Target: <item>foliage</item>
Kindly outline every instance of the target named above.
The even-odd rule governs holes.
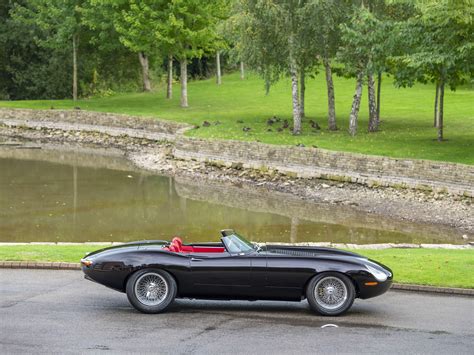
[[[467,82],[472,76],[474,72],[474,25],[473,21],[474,9],[470,0],[453,2],[445,0],[437,1],[423,1],[417,4],[418,12],[416,16],[398,24],[400,46],[404,50],[391,58],[393,64],[396,68],[395,75],[397,84],[402,86],[411,85],[416,81],[424,83],[444,81],[453,89]]]
[[[174,0],[169,2],[168,6],[165,33],[162,40],[166,41],[171,48],[171,52],[178,58],[190,58],[201,57],[204,53],[215,50],[215,44],[219,45],[220,39],[217,33],[216,28],[218,21],[227,17],[227,2],[224,0],[209,1],[205,0]]]
[[[457,86],[470,82],[474,71],[474,25],[473,21],[474,11],[472,0],[461,0],[457,1],[445,0],[437,1],[432,0],[416,2],[419,13],[406,21],[399,24],[399,40],[404,51],[392,57],[392,61],[395,68],[395,75],[398,86],[411,85],[415,82],[436,82],[435,124],[438,129],[438,141],[442,142],[444,138],[443,134],[444,128],[443,118],[444,114],[444,91],[445,85],[449,85],[453,91]]]
[[[242,57],[253,68],[270,84],[277,82],[284,76],[290,76],[290,58],[294,57],[299,67],[307,68],[316,62],[316,55],[313,43],[314,31],[317,25],[313,23],[314,19],[309,11],[314,4],[310,1],[290,0],[243,0],[239,25],[240,31]]]
[[[135,53],[142,52],[148,55],[156,54],[161,43],[159,27],[165,22],[164,13],[166,6],[166,1],[107,0],[90,0],[83,10],[84,15],[84,21],[91,29],[95,31],[93,42],[99,45],[112,46],[116,49],[122,45]]]
[[[50,99],[70,97],[72,75],[71,71],[72,65],[71,44],[68,38],[66,28],[59,34],[51,36],[50,32],[55,33],[55,22],[43,23],[50,20],[48,16],[42,13],[40,19],[36,20],[36,14],[31,12],[35,8],[30,0],[5,2],[0,5],[0,45],[2,49],[0,53],[0,98],[11,99]],[[105,36],[96,42],[92,41],[92,32],[84,26],[79,38],[79,80],[80,93],[84,96],[99,94],[112,90],[119,91],[137,91],[138,65],[136,58],[122,46],[110,45],[114,41],[107,41]],[[79,8],[82,17],[83,8]],[[43,4],[36,4],[34,6],[43,6]]]
[[[376,73],[380,68],[384,66],[386,53],[388,52],[390,27],[389,24],[378,19],[369,9],[362,7],[355,11],[348,22],[341,26],[342,36],[342,43],[338,53],[338,60],[345,65],[345,74],[352,77],[361,72],[365,75]]]

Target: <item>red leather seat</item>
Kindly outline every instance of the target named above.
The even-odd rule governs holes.
[[[183,246],[183,244],[181,238],[176,236],[172,240],[169,247],[167,249],[172,252],[183,253],[222,253],[226,250],[222,247],[203,247]]]

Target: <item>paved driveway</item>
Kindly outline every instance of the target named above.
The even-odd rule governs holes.
[[[17,270],[0,269],[0,353],[44,353],[123,352],[188,354],[241,353],[251,354],[310,353],[447,353],[451,354],[474,353],[474,298],[408,293],[392,291],[371,300],[356,300],[352,309],[347,315],[335,318],[320,317],[311,312],[307,303],[268,302],[201,301],[177,300],[169,312],[161,315],[144,315],[131,308],[125,295],[83,279],[81,271]],[[339,328],[320,328],[327,323],[337,324]]]

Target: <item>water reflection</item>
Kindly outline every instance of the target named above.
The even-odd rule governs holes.
[[[409,242],[425,243],[463,242],[458,232],[450,229],[398,222],[356,212],[348,208],[311,204],[275,194],[256,192],[236,187],[229,188],[215,184],[209,185],[131,170],[126,160],[115,157],[106,158],[83,154],[46,151],[15,153],[12,149],[6,154],[4,150],[0,154],[0,242],[48,241],[76,242],[93,241],[127,241],[141,239],[167,239],[176,234],[183,236],[185,240],[202,241],[216,240],[220,229],[232,227],[256,241],[275,241],[290,242],[323,241],[358,243]],[[104,164],[110,168],[101,168]]]

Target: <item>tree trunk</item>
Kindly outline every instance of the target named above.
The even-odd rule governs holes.
[[[168,69],[167,76],[167,91],[166,98],[168,99],[172,99],[173,71],[173,57],[174,56],[170,55],[168,57],[168,66],[167,71]]]
[[[436,83],[435,103],[434,106],[434,116],[433,127],[437,127],[438,125],[438,121],[437,123],[438,117],[438,110],[439,94],[439,90],[440,88],[439,83]]]
[[[145,53],[141,52],[138,53],[140,63],[142,68],[143,89],[143,91],[147,92],[151,91],[151,84],[149,74],[149,62],[148,57]]]
[[[217,51],[216,56],[216,83],[219,85],[221,85],[222,81],[221,76],[221,68],[220,53],[221,52]]]
[[[334,87],[331,68],[330,63],[328,59],[324,59],[325,72],[326,76],[327,89],[328,101],[328,129],[332,131],[337,130],[336,120],[335,105],[335,98]]]
[[[197,63],[198,69],[199,79],[203,79],[205,76],[203,68],[203,62],[202,58],[198,58],[200,59],[197,59]]]
[[[443,124],[444,104],[444,89],[445,85],[444,80],[440,82],[439,91],[439,98],[438,117],[437,121],[438,135],[438,140],[439,142],[443,141]]]
[[[181,92],[181,107],[185,108],[188,107],[188,103],[187,84],[187,59],[185,58],[180,61],[180,72]]]
[[[379,127],[380,121],[380,112],[381,94],[381,89],[382,77],[382,73],[383,72],[379,71],[377,77],[377,88],[376,113],[377,127]]]
[[[299,103],[298,90],[298,77],[297,72],[296,65],[295,61],[290,59],[290,72],[292,87],[292,96],[293,118],[293,134],[298,136],[301,132],[301,119]]]
[[[300,76],[300,84],[299,82],[300,88],[300,96],[299,100],[300,104],[299,103],[300,112],[300,116],[302,120],[305,116],[305,73],[304,69],[301,69]]]
[[[76,34],[74,34],[72,38],[73,54],[73,83],[72,87],[73,95],[73,100],[77,102],[78,94],[78,87],[77,83],[78,79],[77,70],[78,72],[77,65],[78,39]]]
[[[377,119],[376,97],[375,94],[375,84],[373,76],[373,74],[369,74],[368,77],[368,93],[369,115],[369,124],[368,131],[370,132],[374,132],[378,130]]]
[[[363,74],[359,73],[356,80],[356,87],[351,110],[349,120],[349,133],[353,136],[355,136],[357,132],[358,121],[358,117],[361,99],[362,93],[362,82]]]
[[[240,79],[243,80],[245,79],[245,75],[244,62],[242,61],[240,61]]]
[[[269,94],[271,85],[270,80],[266,79],[265,80],[265,96],[268,96]]]

